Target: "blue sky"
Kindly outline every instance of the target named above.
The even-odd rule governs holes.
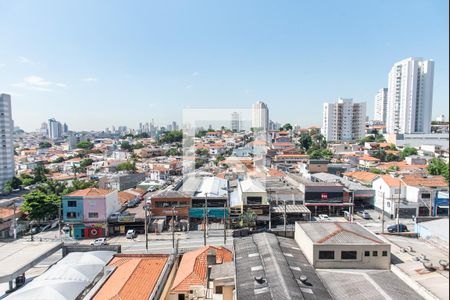
[[[259,99],[269,104],[271,119],[303,125],[321,124],[322,103],[344,96],[367,102],[369,116],[373,111],[373,97],[378,89],[387,86],[387,75],[393,63],[407,57],[418,56],[435,60],[434,116],[448,110],[449,88],[448,49],[448,1],[421,0],[323,1],[231,1],[89,1],[6,1],[0,0],[0,92],[12,93],[13,99],[13,113],[16,124],[27,130],[33,130],[51,116],[66,122],[75,130],[100,129],[114,125],[137,127],[138,123],[152,120],[165,124],[173,120],[181,121],[182,108],[248,108]]]

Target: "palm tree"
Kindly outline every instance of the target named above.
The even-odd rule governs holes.
[[[254,225],[256,218],[256,214],[253,210],[249,209],[247,209],[247,210],[240,214],[239,217],[239,223],[241,227],[249,227]]]

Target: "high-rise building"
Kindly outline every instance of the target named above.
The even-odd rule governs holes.
[[[66,135],[69,133],[69,128],[67,124],[65,122],[63,125],[63,134]]]
[[[324,103],[323,118],[323,122],[321,131],[327,141],[334,141],[338,142],[343,141],[353,141],[362,138],[365,132],[366,104],[365,102],[357,103],[353,103],[353,99],[346,99],[340,98],[334,103]]]
[[[383,88],[379,90],[375,96],[374,117],[373,119],[377,121],[381,121],[385,124],[386,124],[387,112],[387,102],[388,90],[387,88]]]
[[[394,64],[389,74],[388,93],[387,133],[404,133],[408,134],[415,133],[430,133],[431,129],[432,104],[433,96],[434,64],[433,60],[425,60],[422,58],[408,58]]]
[[[15,173],[14,153],[13,142],[13,134],[14,124],[12,118],[11,100],[11,96],[7,94],[0,94],[0,160],[0,189],[9,180],[14,177]]]
[[[63,133],[63,127],[61,123],[56,120],[56,119],[53,118],[48,120],[48,135],[50,139],[55,140],[61,138]]]
[[[231,115],[231,130],[233,131],[240,132],[241,128],[241,117],[240,113],[236,112],[233,112]]]
[[[257,103],[252,106],[252,126],[254,129],[266,131],[269,129],[269,111],[268,107],[264,102],[260,101],[257,102]]]

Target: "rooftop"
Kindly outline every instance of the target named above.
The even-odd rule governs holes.
[[[191,290],[191,286],[206,285],[206,259],[209,251],[215,251],[216,257],[216,263],[219,264],[232,261],[233,259],[232,252],[224,247],[206,246],[193,251],[189,251],[183,255],[171,288],[171,292],[187,292]]]
[[[94,188],[87,188],[87,189],[75,191],[65,196],[68,197],[76,197],[95,196],[104,196],[108,195],[114,191],[110,190]]]
[[[375,235],[357,223],[337,222],[315,222],[311,223],[297,223],[315,244],[360,244],[371,245],[384,244],[384,242]]]
[[[93,298],[94,300],[99,299],[119,299],[123,300],[132,299],[148,299],[152,293],[168,259],[168,255],[150,255],[148,254],[138,255],[116,254],[107,266],[114,267],[112,273],[97,292]]]
[[[332,299],[315,272],[314,268],[309,264],[303,254],[294,240],[285,238],[281,238],[269,233],[260,233],[247,237],[234,239],[234,246],[236,261],[236,297],[239,299],[254,300],[277,299]],[[307,277],[307,282],[300,281],[301,274]]]

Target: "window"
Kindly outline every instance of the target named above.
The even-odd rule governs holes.
[[[341,259],[348,260],[353,260],[357,259],[357,251],[342,251],[341,254]]]
[[[388,252],[386,251],[382,251],[382,256],[386,257],[388,254]]]
[[[76,218],[76,213],[74,212],[67,212],[66,215],[67,218]]]
[[[376,257],[377,255],[378,257],[378,251],[373,251],[372,256]]]
[[[68,201],[68,207],[76,207],[77,206],[76,201]]]
[[[368,257],[369,255],[370,257],[370,251],[365,251],[364,254],[364,256]]]
[[[319,251],[319,259],[334,259],[334,251]]]
[[[88,215],[89,218],[98,218],[98,213],[96,212],[89,212]]]
[[[221,286],[216,286],[216,294],[223,294],[223,287]]]
[[[422,199],[430,199],[431,198],[431,194],[429,193],[422,193]]]

